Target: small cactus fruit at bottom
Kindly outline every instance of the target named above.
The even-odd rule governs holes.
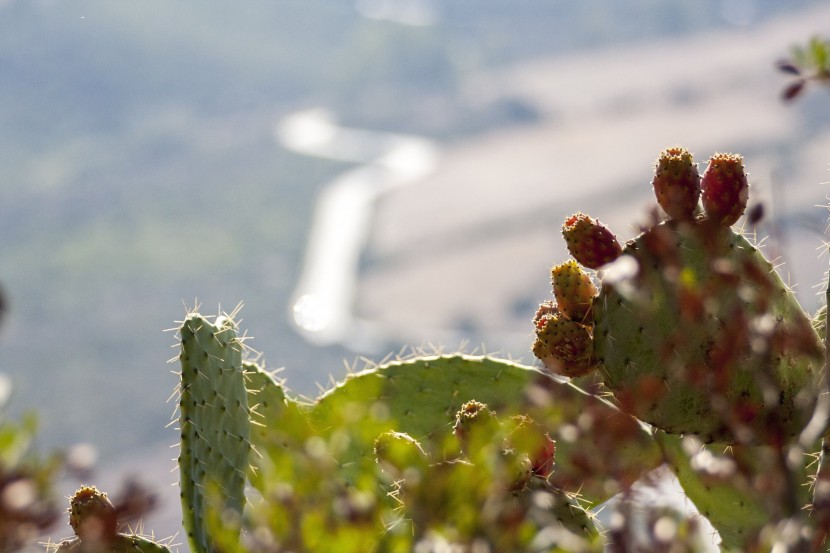
[[[99,491],[96,487],[83,486],[75,492],[70,501],[69,516],[69,522],[78,537],[84,540],[107,543],[112,540],[117,532],[117,523],[116,510],[108,498],[106,493]]]
[[[562,228],[562,233],[571,254],[580,264],[591,269],[597,269],[615,260],[620,254],[622,249],[616,237],[605,225],[585,214],[578,213],[566,218]]]
[[[69,521],[77,537],[60,542],[47,544],[47,552],[52,553],[170,553],[169,548],[164,544],[136,534],[126,534],[117,532],[119,524],[118,516],[130,511],[129,505],[121,504],[117,507],[112,504],[105,493],[92,486],[83,486],[70,498]]]
[[[657,200],[662,209],[673,219],[692,219],[695,215],[701,191],[700,178],[697,167],[690,152],[684,148],[674,147],[662,151],[656,163],[655,174],[652,182]]]
[[[736,222],[745,211],[748,200],[748,183],[741,156],[727,153],[714,154],[710,159],[708,166],[701,179],[702,201],[707,217],[717,223],[724,226],[730,226]]]
[[[559,314],[543,316],[536,324],[536,339],[532,348],[534,355],[543,362],[544,366],[553,373],[572,378],[586,375],[598,367],[593,356],[593,340],[588,327],[577,322],[566,318]]]
[[[532,475],[544,479],[551,475],[554,467],[556,447],[555,442],[544,428],[526,415],[518,415],[511,417],[512,427],[506,439],[509,448],[514,449],[527,455],[530,461]]]
[[[555,266],[551,270],[551,282],[559,311],[569,318],[576,321],[583,321],[587,319],[594,299],[597,294],[597,290],[588,274],[572,259],[562,264]]]

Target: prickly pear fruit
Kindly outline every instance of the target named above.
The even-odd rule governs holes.
[[[551,269],[551,282],[559,311],[570,319],[581,322],[588,318],[594,298],[597,294],[597,290],[588,274],[572,259],[562,264],[555,266]]]
[[[720,153],[712,156],[706,169],[701,179],[702,201],[704,209],[708,218],[721,225],[730,226],[738,220],[744,212],[748,201],[748,183],[741,156],[727,153]]]
[[[115,508],[108,498],[106,493],[100,492],[96,487],[83,486],[75,492],[70,501],[69,516],[69,522],[78,537],[82,539],[97,542],[110,542],[115,536],[117,532],[117,522]]]
[[[700,178],[697,167],[690,152],[684,148],[674,147],[665,150],[661,153],[656,163],[655,174],[652,182],[659,206],[673,219],[692,219],[695,215],[701,191]]]
[[[669,433],[696,434],[707,442],[769,443],[787,439],[800,432],[810,416],[818,391],[818,380],[823,359],[821,342],[794,296],[760,252],[730,228],[703,221],[668,221],[650,228],[626,246],[622,259],[632,260],[636,270],[625,279],[604,283],[593,309],[595,354],[606,385],[611,387],[622,409]]]
[[[532,348],[534,355],[541,360],[547,369],[556,374],[573,378],[585,375],[594,370],[597,365],[593,355],[593,340],[589,330],[586,326],[558,314],[544,316],[537,325],[536,338]]]
[[[622,249],[616,237],[605,225],[585,214],[578,213],[566,218],[562,228],[562,233],[571,254],[579,263],[588,268],[597,269],[604,265],[613,261],[620,255]]]
[[[59,544],[49,544],[46,550],[55,553],[171,553],[168,547],[149,538],[134,534],[126,534],[117,532],[119,509],[112,504],[105,493],[92,486],[81,486],[70,499],[69,517],[70,523],[77,537],[63,541]]]
[[[544,428],[526,415],[517,415],[510,418],[511,428],[506,439],[508,447],[526,455],[530,461],[532,475],[544,479],[551,475],[554,468],[556,447],[555,442]]]

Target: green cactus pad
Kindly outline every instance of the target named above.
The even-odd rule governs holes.
[[[250,445],[249,412],[242,358],[243,346],[237,335],[236,327],[231,317],[222,315],[211,321],[195,312],[186,317],[179,330],[182,347],[180,356],[181,368],[180,405],[181,450],[179,459],[184,527],[187,533],[191,549],[194,553],[213,552],[215,548],[211,540],[207,509],[218,498],[222,512],[241,514],[245,501],[244,488],[247,474]]]
[[[600,503],[621,490],[620,486],[632,483],[644,472],[660,464],[661,456],[649,433],[633,420],[610,405],[570,384],[555,380],[534,368],[495,358],[459,354],[455,355],[425,357],[391,363],[354,374],[319,398],[309,412],[312,424],[323,432],[328,428],[338,428],[346,424],[359,427],[358,433],[340,459],[342,464],[371,455],[375,439],[384,432],[391,430],[405,433],[417,440],[428,450],[438,448],[443,437],[451,432],[455,415],[464,403],[474,400],[484,403],[500,417],[516,414],[528,414],[545,427],[556,442],[556,462],[551,481],[566,490],[580,493],[588,506]],[[612,460],[601,452],[613,441],[617,450]],[[581,417],[586,429],[569,423]],[[588,464],[592,466],[590,475],[581,472]]]
[[[765,502],[764,494],[748,486],[746,480],[728,475],[724,477],[708,476],[703,471],[692,469],[689,452],[684,451],[681,437],[658,431],[655,436],[665,453],[667,462],[677,477],[687,496],[717,530],[725,547],[739,549],[743,547],[751,536],[763,527],[770,519],[770,513]],[[700,446],[716,457],[724,456],[724,446]],[[732,464],[727,461],[726,465],[732,470]]]
[[[697,434],[705,441],[766,443],[796,434],[808,420],[816,397],[823,347],[795,298],[763,255],[743,237],[730,229],[701,222],[672,222],[656,225],[626,245],[623,258],[611,270],[594,305],[594,347],[605,383],[611,388],[623,409],[667,432]],[[613,272],[628,263],[633,270],[623,277]]]
[[[257,363],[245,361],[243,365],[247,382],[248,398],[251,414],[250,438],[253,452],[250,458],[250,468],[249,481],[254,488],[264,494],[265,484],[262,480],[263,466],[268,460],[264,453],[275,449],[283,451],[290,448],[297,450],[304,448],[306,439],[316,434],[309,423],[307,412],[309,405],[297,401],[287,396],[283,387],[270,373]],[[270,471],[288,468],[271,466]]]

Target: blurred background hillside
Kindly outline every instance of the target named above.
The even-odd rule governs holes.
[[[530,361],[528,318],[547,293],[547,266],[566,257],[557,229],[566,213],[587,209],[628,238],[648,211],[651,164],[661,148],[680,142],[704,161],[717,149],[745,153],[756,200],[766,203],[770,249],[785,261],[802,300],[812,310],[827,258],[816,259],[825,226],[826,177],[830,136],[826,91],[814,90],[787,107],[778,98],[786,80],[772,68],[791,46],[830,28],[830,9],[818,0],[555,1],[549,0],[498,1],[362,0],[347,2],[253,0],[243,3],[0,0],[0,279],[11,308],[0,336],[0,373],[12,379],[14,411],[39,410],[44,448],[90,443],[98,452],[99,481],[112,487],[135,471],[166,500],[147,527],[165,536],[178,527],[170,416],[175,406],[167,401],[176,383],[172,332],[165,333],[198,301],[205,313],[244,304],[242,325],[271,368],[282,367],[293,391],[310,395],[361,355],[377,359],[408,345],[436,343],[453,348],[466,341]],[[388,135],[428,148],[427,161],[396,186],[374,183],[352,260],[335,271],[349,284],[342,329],[321,339],[313,325],[297,328],[294,307],[321,264],[306,247],[311,235],[337,236],[320,218],[320,195],[345,180],[391,177],[357,172],[386,153]],[[326,136],[289,137],[283,131],[300,113]],[[345,206],[338,215],[354,225]]]

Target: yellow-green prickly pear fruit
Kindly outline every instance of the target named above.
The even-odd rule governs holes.
[[[573,259],[562,264],[554,266],[551,270],[551,283],[559,311],[572,320],[583,322],[588,318],[594,298],[597,294],[597,290],[590,277]]]
[[[819,390],[818,381],[823,360],[823,345],[795,297],[761,253],[742,236],[716,221],[707,220],[693,221],[671,221],[657,224],[627,244],[618,264],[609,269],[594,307],[594,352],[604,379],[623,409],[666,432],[699,435],[705,442],[780,443],[799,433],[810,417]]]

